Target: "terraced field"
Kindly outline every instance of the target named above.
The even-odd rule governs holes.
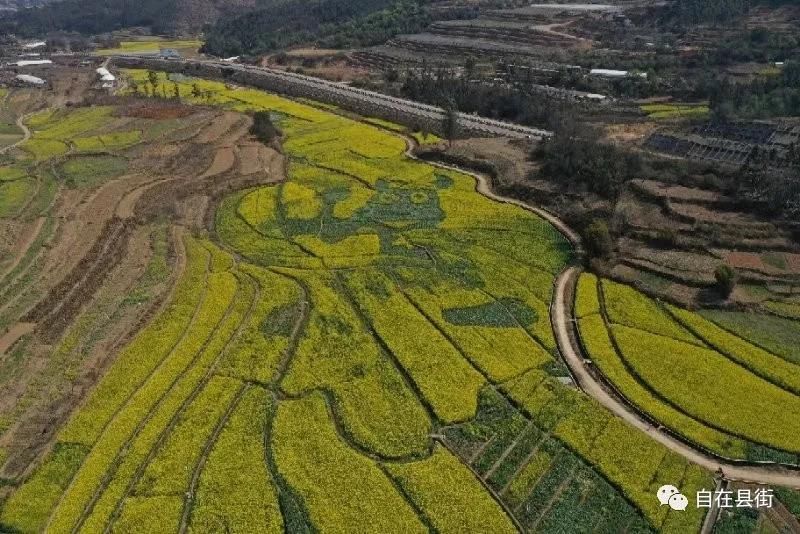
[[[158,80],[190,101],[226,109],[192,139],[198,144],[214,138],[219,151],[203,160],[213,170],[226,149],[240,154],[241,112],[269,110],[282,130],[288,180],[270,185],[235,180],[243,164],[221,174],[228,189],[194,232],[184,231],[174,244],[185,265],[169,300],[128,344],[65,424],[59,427],[52,446],[29,472],[9,482],[12,488],[0,511],[0,526],[20,532],[262,531],[613,532],[687,532],[699,529],[705,510],[674,513],[658,505],[653,493],[660,484],[679,482],[686,493],[715,484],[710,474],[672,453],[563,382],[566,372],[558,361],[548,311],[554,277],[573,257],[569,242],[546,221],[516,206],[497,202],[476,193],[473,177],[406,158],[406,140],[393,132],[273,95],[182,77],[169,80]],[[130,139],[107,132],[48,134],[51,151],[81,150],[79,140],[124,146]],[[97,161],[95,154],[77,167],[116,174],[117,161]],[[145,86],[148,73],[134,70],[127,75]],[[136,203],[142,217],[147,203]]]
[[[575,306],[582,343],[600,373],[631,404],[684,439],[724,458],[799,464],[798,419],[782,415],[800,408],[800,367],[794,362],[723,328],[699,314],[659,303],[629,287],[605,280],[599,281],[592,275],[583,275],[579,281]]]
[[[118,54],[157,54],[163,49],[173,49],[185,56],[194,56],[202,45],[202,41],[188,39],[170,40],[158,38],[151,38],[147,39],[142,39],[126,41],[121,41],[117,47],[113,48],[102,48],[95,51],[95,55],[106,56]]]

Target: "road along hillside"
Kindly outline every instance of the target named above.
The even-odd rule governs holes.
[[[629,408],[622,399],[611,393],[598,382],[586,366],[587,355],[583,354],[572,332],[575,319],[572,314],[572,307],[568,301],[569,297],[573,292],[581,269],[573,266],[566,269],[557,277],[551,312],[551,320],[560,352],[581,389],[619,417],[685,458],[711,471],[720,472],[725,479],[755,483],[800,488],[800,472],[794,471],[776,466],[758,466],[744,465],[728,462],[699,451],[688,444],[675,438],[661,428],[656,427],[640,415]]]
[[[261,67],[206,60],[166,60],[137,56],[115,56],[111,60],[115,67],[146,69],[228,81],[243,85],[253,86],[272,92],[289,96],[307,98],[334,105],[367,116],[375,116],[411,127],[423,128],[428,131],[441,134],[446,112],[441,108],[357,88],[313,77]],[[551,136],[552,132],[463,113],[459,113],[459,128],[465,135],[503,137],[522,139],[540,139]]]

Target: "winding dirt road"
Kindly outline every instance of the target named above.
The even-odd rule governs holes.
[[[620,399],[605,389],[594,377],[588,369],[585,362],[586,356],[582,354],[573,334],[574,319],[568,298],[573,292],[581,271],[578,267],[572,266],[564,270],[556,280],[555,289],[551,310],[551,320],[559,349],[563,357],[581,389],[599,402],[613,413],[647,434],[652,438],[687,459],[711,471],[717,472],[721,470],[724,479],[737,481],[800,488],[800,472],[782,468],[778,466],[749,466],[730,463],[701,452],[673,437],[662,429],[655,427],[631,409]]]
[[[713,472],[721,473],[724,480],[800,488],[800,471],[795,471],[776,466],[748,466],[728,462],[699,451],[652,424],[627,406],[625,402],[604,388],[587,369],[585,361],[588,357],[583,354],[574,334],[574,322],[572,306],[568,301],[568,296],[573,294],[581,271],[581,267],[571,266],[563,270],[556,279],[553,300],[550,307],[551,321],[559,350],[576,382],[583,392],[592,397],[613,413],[663,445],[687,459]],[[407,136],[403,136],[407,143],[407,157],[443,168],[469,175],[476,179],[476,190],[481,194],[496,201],[516,205],[547,220],[571,242],[579,257],[584,253],[580,236],[558,217],[546,210],[532,206],[522,201],[497,194],[491,188],[490,180],[484,175],[440,162],[421,160],[413,154],[414,141]],[[704,530],[708,530],[708,525],[704,525]]]
[[[409,137],[403,136],[407,144],[406,156],[414,160],[437,167],[454,171],[473,177],[476,181],[476,191],[482,195],[497,202],[514,205],[533,213],[544,219],[556,228],[571,244],[575,249],[575,253],[579,255],[583,253],[582,245],[580,236],[565,223],[552,213],[546,210],[532,206],[520,200],[500,195],[492,190],[490,179],[482,174],[458,167],[435,161],[419,159],[413,152],[416,143]],[[398,134],[392,131],[391,133]]]

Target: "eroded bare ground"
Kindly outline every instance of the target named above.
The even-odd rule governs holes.
[[[1,332],[0,361],[0,448],[10,454],[0,473],[0,478],[13,479],[24,476],[32,461],[44,451],[58,427],[110,364],[114,354],[164,303],[183,265],[180,232],[212,229],[214,207],[227,192],[283,179],[285,168],[282,154],[253,140],[248,133],[251,119],[244,114],[181,106],[180,126],[157,138],[146,141],[119,153],[128,159],[128,171],[122,176],[89,189],[61,187],[52,209],[57,228],[38,254],[37,269],[30,271],[30,285],[37,298],[20,309]],[[58,81],[47,103],[40,95],[21,93],[14,95],[20,113],[83,100],[81,73]],[[10,221],[0,234],[18,257],[32,245],[33,222]],[[136,103],[119,101],[118,114],[173,116],[175,104]],[[0,309],[11,310],[21,296],[0,294]],[[8,261],[0,272],[11,270]],[[161,113],[151,107],[165,105]]]

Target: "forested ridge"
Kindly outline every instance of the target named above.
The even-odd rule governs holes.
[[[204,51],[217,55],[229,55],[262,53],[305,42],[339,48],[371,45],[381,43],[399,33],[412,33],[420,30],[430,21],[422,3],[410,0],[325,0],[309,5],[305,0],[289,0],[285,1],[267,0],[256,10],[237,17],[220,21],[209,30]]]
[[[71,31],[87,34],[102,33],[128,27],[141,26],[152,28],[153,32],[168,32],[177,14],[175,0],[63,0],[63,1],[39,7],[21,10],[6,20],[0,21],[0,33],[13,33],[23,36],[34,36],[53,31]]]
[[[14,34],[26,37],[40,36],[50,32],[63,31],[94,35],[132,27],[145,27],[158,34],[173,34],[177,32],[198,33],[203,24],[215,22],[218,17],[245,11],[255,5],[256,0],[62,0],[37,7],[22,9],[0,20],[0,34]]]

